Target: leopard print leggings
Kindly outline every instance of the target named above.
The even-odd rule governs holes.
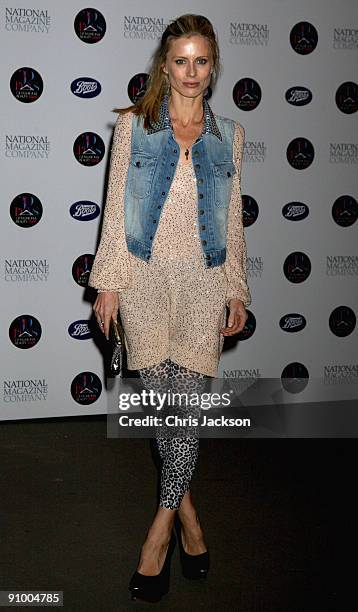
[[[199,448],[199,439],[196,427],[189,426],[179,427],[156,427],[156,442],[161,460],[160,491],[160,497],[159,506],[173,510],[179,508],[184,494],[189,490],[191,481],[198,458]],[[199,393],[205,384],[206,375],[189,369],[174,362],[169,358],[150,367],[144,368],[138,370],[142,382],[147,390],[152,389],[156,392],[164,393],[170,390],[171,393]],[[170,414],[176,414],[182,417],[200,417],[200,407],[180,404],[176,405],[173,411],[173,404],[170,408]],[[160,416],[165,417],[169,408],[163,407]]]

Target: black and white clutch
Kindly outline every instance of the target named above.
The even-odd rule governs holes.
[[[110,366],[110,370],[111,374],[115,376],[119,375],[122,376],[123,361],[125,346],[124,337],[124,333],[123,329],[119,320],[115,320],[111,318],[109,334],[109,340],[111,344],[112,349],[112,353]]]

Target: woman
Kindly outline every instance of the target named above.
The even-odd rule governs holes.
[[[215,377],[225,337],[240,333],[247,319],[246,306],[252,302],[246,279],[246,247],[243,228],[240,177],[245,129],[238,123],[214,114],[204,95],[217,79],[220,64],[218,44],[211,23],[201,15],[183,15],[167,26],[156,54],[145,94],[134,106],[121,110],[116,124],[111,159],[108,190],[101,239],[88,283],[99,291],[93,310],[103,332],[108,338],[110,319],[120,313],[125,335],[128,368],[137,370],[145,386],[156,390],[167,389],[199,391],[208,376]],[[200,521],[192,499],[190,483],[198,456],[198,437],[186,435],[170,438],[157,431],[156,440],[162,462],[159,506],[142,547],[138,566],[130,581],[131,596],[157,602],[169,588],[170,557],[176,542],[173,529],[175,514],[179,516],[181,527],[178,536],[184,575],[191,578],[205,577],[209,568],[209,555]],[[228,323],[225,327],[227,305],[229,309]]]

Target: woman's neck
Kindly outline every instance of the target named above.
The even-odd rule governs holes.
[[[169,99],[168,107],[169,113],[173,124],[178,124],[185,128],[189,125],[198,125],[202,122],[204,113],[203,104],[203,95],[198,96],[195,98],[188,98],[181,95],[173,89]]]

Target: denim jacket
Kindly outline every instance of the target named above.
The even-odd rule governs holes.
[[[121,291],[132,286],[131,256],[136,256],[149,263],[154,239],[160,220],[160,215],[172,182],[179,157],[179,148],[174,139],[168,108],[168,98],[164,97],[158,122],[146,131],[133,113],[119,114],[115,128],[110,163],[109,177],[100,243],[93,262],[88,284],[100,291]],[[244,232],[240,177],[245,133],[240,123],[215,115],[204,99],[204,129],[192,148],[193,166],[197,182],[198,226],[204,264],[208,268],[222,264],[228,281],[226,299],[227,305],[232,298],[240,298],[247,307],[252,301],[246,278],[246,244]]]
[[[164,96],[158,121],[146,131],[143,126],[143,119],[132,121],[132,148],[125,193],[125,225],[127,246],[130,252],[144,260],[150,260],[155,236],[160,220],[160,216],[173,180],[180,154],[180,149],[174,138],[168,107],[168,96]],[[233,141],[236,123],[232,120],[214,115],[206,99],[204,99],[204,127],[201,135],[192,146],[192,158],[196,178],[198,205],[198,226],[204,261],[206,267],[221,265],[226,260],[226,241],[229,205],[233,178],[236,170],[233,160]]]

